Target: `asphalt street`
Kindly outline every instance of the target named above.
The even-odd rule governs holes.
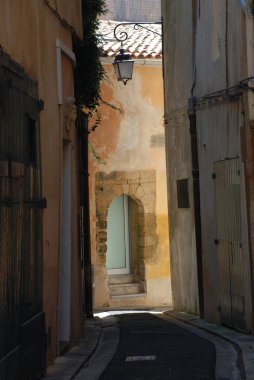
[[[84,337],[77,346],[72,347],[65,355],[57,358],[54,364],[47,369],[46,379],[55,380],[138,380],[169,379],[190,380],[194,379],[239,380],[253,380],[254,366],[253,362],[254,344],[253,337],[216,325],[207,322],[194,315],[168,310],[151,309],[146,311],[136,310],[126,310],[98,311],[93,318],[85,319]]]
[[[185,380],[215,379],[215,360],[216,354],[214,344],[209,341],[190,332],[169,321],[166,321],[154,315],[147,313],[136,313],[117,315],[120,332],[119,342],[115,354],[99,378],[101,380],[167,380],[172,379]]]

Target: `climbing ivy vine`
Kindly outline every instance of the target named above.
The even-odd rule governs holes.
[[[98,17],[106,13],[107,9],[105,0],[82,0],[83,12],[83,34],[84,38],[83,41],[78,40],[74,41],[75,51],[77,62],[77,66],[75,72],[76,81],[75,85],[76,89],[76,101],[79,106],[85,107],[87,111],[87,116],[90,117],[92,112],[98,107],[100,98],[100,83],[104,76],[104,70],[100,61],[100,50],[98,46],[99,41],[96,33],[97,31],[99,22]]]

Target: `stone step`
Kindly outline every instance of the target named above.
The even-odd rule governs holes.
[[[145,292],[142,292],[138,293],[128,294],[116,295],[112,295],[111,298],[114,299],[125,299],[138,298],[142,298],[146,296],[146,293]]]
[[[137,294],[143,292],[142,285],[139,283],[129,283],[125,284],[109,285],[110,294],[111,296],[126,295],[133,294]]]
[[[133,283],[133,275],[129,274],[125,274],[127,275],[114,275],[108,276],[108,283],[109,285],[126,284]]]

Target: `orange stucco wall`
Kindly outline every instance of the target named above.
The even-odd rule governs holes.
[[[100,165],[90,155],[90,186],[91,208],[92,258],[93,264],[96,268],[95,273],[95,306],[102,306],[108,304],[108,290],[105,284],[105,271],[96,262],[97,258],[96,245],[96,217],[94,188],[95,184],[95,172],[102,171],[109,173],[113,171],[130,171],[156,169],[156,205],[157,243],[155,259],[151,262],[147,261],[146,265],[147,305],[169,305],[171,301],[171,291],[168,234],[167,199],[165,165],[165,149],[163,145],[152,145],[153,136],[164,136],[163,117],[163,93],[161,64],[153,65],[143,62],[144,64],[134,64],[133,80],[128,82],[126,86],[116,80],[111,63],[103,63],[106,71],[106,77],[102,84],[102,91],[101,96],[103,100],[111,104],[118,109],[102,104],[100,110],[102,117],[101,125],[96,130],[90,134],[89,139],[100,158],[105,161],[105,165]]]
[[[43,278],[44,308],[46,315],[46,332],[51,331],[51,343],[48,349],[48,364],[57,355],[58,335],[59,271],[60,245],[61,198],[61,172],[62,124],[62,110],[58,103],[56,45],[56,39],[60,39],[72,51],[72,39],[69,30],[61,26],[60,22],[45,5],[43,0],[36,1],[32,0],[21,1],[17,0],[0,1],[0,44],[3,50],[22,66],[31,77],[38,82],[39,97],[44,100],[44,109],[40,115],[40,129],[42,172],[42,192],[47,200],[47,209],[43,210]],[[72,187],[73,200],[72,262],[73,268],[72,279],[72,294],[78,294],[79,289],[77,269],[78,265],[77,250],[77,207],[76,165],[75,140],[72,136],[72,164],[73,168]],[[82,37],[81,0],[53,0],[49,2],[53,7],[57,7],[61,16],[74,26],[77,33]],[[71,62],[66,58],[62,56],[63,74],[63,97],[74,97],[73,78],[73,70]],[[80,318],[79,303],[76,296],[72,299],[71,318],[72,322],[71,331],[71,341],[76,341],[80,335]]]

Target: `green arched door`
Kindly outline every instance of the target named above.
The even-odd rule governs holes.
[[[116,198],[111,204],[109,208],[108,215],[107,226],[108,224],[107,237],[107,247],[106,266],[109,274],[112,275],[122,274],[126,274],[130,273],[130,260],[129,227],[129,213],[128,196],[123,195]]]

